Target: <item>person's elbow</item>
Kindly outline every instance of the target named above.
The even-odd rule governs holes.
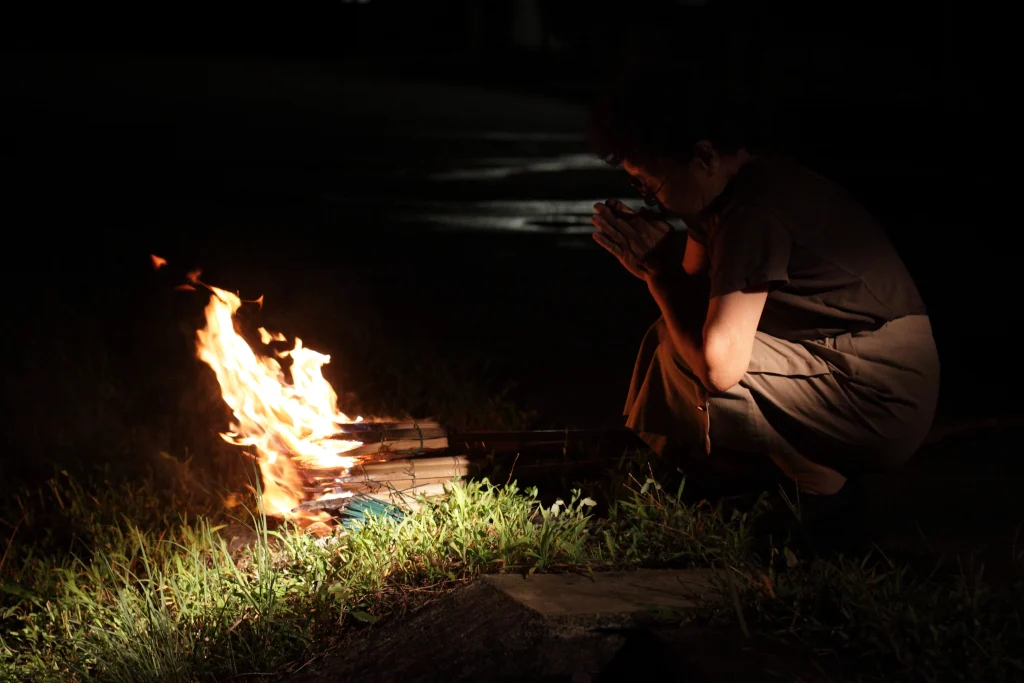
[[[759,323],[767,298],[768,289],[766,284],[710,299],[708,317],[702,332],[702,338],[708,390],[715,393],[727,392],[739,383],[747,372],[752,355]]]
[[[711,334],[704,339],[703,352],[706,368],[706,387],[712,393],[718,394],[727,392],[739,383],[748,369],[750,357],[749,352],[744,353],[730,336],[722,334]]]

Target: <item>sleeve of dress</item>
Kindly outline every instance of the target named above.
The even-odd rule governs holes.
[[[722,216],[709,237],[710,279],[710,296],[715,297],[766,284],[772,289],[789,282],[788,271],[792,246],[792,236],[782,220],[770,209],[752,205],[735,207]]]

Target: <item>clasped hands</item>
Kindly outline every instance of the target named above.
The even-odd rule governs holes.
[[[595,212],[591,222],[599,230],[593,234],[594,240],[617,258],[630,273],[649,284],[656,280],[682,274],[682,263],[685,246],[684,236],[656,214],[648,211],[637,212],[618,200],[610,199],[605,202],[594,204]]]

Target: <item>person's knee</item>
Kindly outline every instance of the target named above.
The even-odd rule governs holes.
[[[660,317],[649,329],[648,335],[649,334],[656,336],[660,344],[671,343],[671,337],[666,323],[663,317]]]
[[[785,476],[793,480],[802,491],[818,495],[832,495],[842,488],[846,481],[846,476],[836,470],[813,461],[794,452],[785,453],[776,452],[769,454],[772,460]]]
[[[686,360],[678,351],[664,322],[661,320],[656,328],[656,332],[658,336],[658,343],[657,354],[662,363],[671,366],[673,365],[680,368],[688,375],[693,375],[692,370]]]

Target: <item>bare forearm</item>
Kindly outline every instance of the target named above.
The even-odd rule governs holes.
[[[708,368],[703,347],[702,330],[708,307],[708,289],[706,277],[687,275],[684,271],[671,276],[648,282],[649,291],[660,309],[675,348],[687,365],[705,387],[710,387]]]

